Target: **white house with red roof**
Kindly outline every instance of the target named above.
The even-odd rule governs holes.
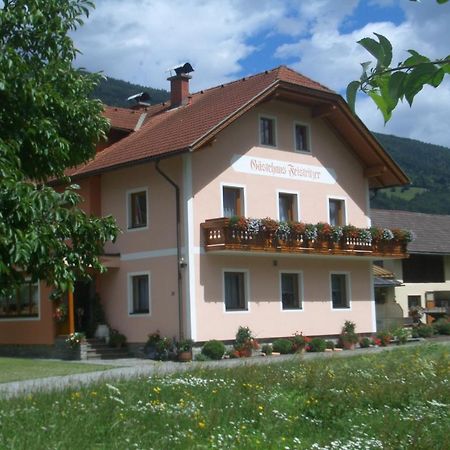
[[[108,142],[100,146],[94,159],[69,171],[73,181],[80,185],[86,212],[98,215],[113,215],[123,232],[116,241],[105,246],[104,262],[109,269],[104,275],[97,274],[90,284],[77,284],[74,294],[75,329],[83,332],[93,316],[91,300],[95,292],[99,294],[109,325],[127,336],[128,342],[138,344],[145,342],[148,334],[158,330],[164,336],[189,337],[199,342],[211,339],[232,340],[239,326],[248,326],[258,338],[274,338],[300,332],[312,336],[336,336],[347,319],[355,322],[358,333],[370,333],[376,330],[372,261],[376,259],[405,257],[406,246],[383,245],[367,236],[370,225],[369,188],[407,184],[408,179],[359,119],[353,115],[340,95],[286,67],[281,67],[193,94],[189,93],[189,74],[181,73],[171,77],[171,101],[166,103],[129,109],[105,107],[105,115],[111,120],[111,131]],[[57,334],[67,330],[55,324],[53,318],[54,306],[47,300],[48,288],[43,284],[33,293],[33,315],[0,318],[0,343],[51,346]]]

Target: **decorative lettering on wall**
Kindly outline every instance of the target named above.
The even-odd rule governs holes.
[[[322,167],[283,161],[254,157],[238,155],[234,155],[231,161],[231,167],[238,172],[258,175],[276,177],[311,182],[330,184],[336,183],[336,176],[334,170]]]

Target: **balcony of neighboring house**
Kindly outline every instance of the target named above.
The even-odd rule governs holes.
[[[357,228],[351,225],[343,226],[330,225],[326,223],[310,224],[299,222],[287,222],[270,219],[250,219],[240,216],[210,219],[201,224],[203,232],[204,246],[206,252],[233,253],[237,252],[297,254],[301,255],[355,256],[373,258],[391,258],[400,259],[407,258],[407,244],[411,239],[411,233],[406,230],[392,230],[376,228]]]

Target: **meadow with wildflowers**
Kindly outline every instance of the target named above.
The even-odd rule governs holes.
[[[450,449],[450,346],[433,344],[345,358],[329,358],[305,361],[301,358],[277,364],[218,369],[201,369],[170,376],[118,381],[87,386],[83,389],[34,394],[0,402],[0,448],[15,449],[288,449],[336,450],[357,449]]]

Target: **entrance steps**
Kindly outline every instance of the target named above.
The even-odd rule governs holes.
[[[132,357],[128,350],[126,346],[119,348],[114,347],[110,347],[105,341],[101,339],[92,338],[85,340],[86,350],[86,355],[88,360],[93,359],[111,359],[128,358]]]

